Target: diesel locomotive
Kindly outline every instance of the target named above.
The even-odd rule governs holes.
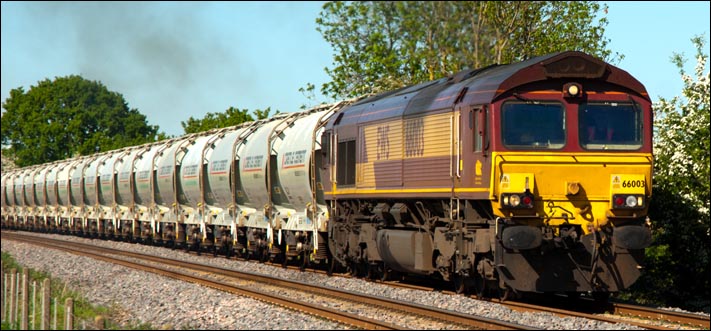
[[[626,71],[579,51],[569,51],[532,58],[518,63],[466,70],[442,79],[358,99],[344,101],[236,126],[2,173],[2,228],[39,230],[164,244],[168,246],[298,264],[323,263],[332,271],[340,268],[356,275],[384,279],[413,274],[451,281],[457,293],[470,289],[481,295],[510,295],[530,292],[589,293],[600,299],[630,286],[640,275],[645,248],[652,242],[647,213],[652,184],[652,103],[643,85]]]

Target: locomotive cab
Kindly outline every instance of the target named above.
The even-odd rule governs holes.
[[[544,71],[551,80],[519,86],[507,91],[491,107],[500,110],[492,114],[495,125],[501,132],[492,136],[493,161],[491,200],[497,219],[496,226],[498,245],[494,250],[500,276],[508,286],[523,292],[615,292],[628,287],[638,278],[644,250],[652,241],[646,216],[651,190],[652,153],[651,148],[651,105],[644,89],[631,77],[624,76],[611,66],[601,70],[587,70],[588,67],[604,66],[599,61],[585,56],[577,55],[543,62]],[[559,62],[575,65],[581,70],[564,71]],[[521,274],[538,275],[530,278],[514,277]],[[614,83],[603,78],[619,75]]]

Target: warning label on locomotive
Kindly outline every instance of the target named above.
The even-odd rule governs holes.
[[[620,188],[620,184],[621,180],[620,181],[620,176],[616,175],[613,175],[612,178],[612,187],[615,188]]]
[[[645,175],[641,174],[612,174],[611,177],[611,190],[615,193],[644,193],[645,189],[647,185]]]
[[[510,181],[509,176],[504,174],[501,179],[501,189],[508,189],[509,187]]]

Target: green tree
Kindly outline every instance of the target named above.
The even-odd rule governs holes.
[[[672,305],[689,309],[698,309],[709,306],[709,280],[711,276],[709,266],[710,218],[709,175],[710,133],[709,128],[711,124],[709,104],[710,94],[709,73],[706,67],[709,55],[703,53],[706,40],[701,37],[695,37],[691,39],[697,48],[695,74],[688,74],[683,67],[685,60],[683,56],[675,53],[671,60],[678,68],[684,85],[681,96],[676,96],[669,100],[662,98],[655,104],[654,173],[653,199],[650,205],[650,217],[653,225],[654,243],[647,251],[646,269],[642,277],[634,287],[632,294],[638,299],[652,303]]]
[[[608,41],[604,36],[604,28],[607,24],[607,18],[595,18],[601,7],[597,2],[516,1],[504,2],[495,1],[435,2],[406,1],[402,2],[384,1],[344,2],[327,2],[316,21],[319,31],[335,50],[333,68],[324,68],[333,80],[322,86],[322,93],[338,99],[385,91],[447,76],[467,68],[478,68],[497,63],[509,63],[548,53],[567,50],[578,50],[609,60],[612,52],[606,49]]]
[[[218,128],[222,128],[237,125],[245,122],[254,121],[254,117],[258,119],[264,119],[269,117],[271,110],[271,106],[263,110],[257,109],[253,111],[254,116],[250,115],[248,109],[239,109],[234,107],[230,107],[225,112],[219,113],[208,113],[201,119],[197,119],[191,116],[187,121],[181,121],[181,126],[183,127],[185,134],[196,133]],[[278,109],[276,113],[279,113]]]
[[[158,130],[158,126],[147,125],[146,117],[134,109],[130,109],[121,94],[110,91],[100,82],[87,80],[79,76],[73,75],[65,77],[59,77],[52,81],[46,79],[31,87],[26,93],[22,87],[10,91],[10,95],[1,106],[6,110],[2,117],[2,145],[10,147],[5,151],[14,157],[16,163],[19,167],[65,159],[79,155],[85,155],[154,141]]]

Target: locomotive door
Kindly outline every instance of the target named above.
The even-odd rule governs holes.
[[[489,148],[488,129],[489,125],[488,114],[488,108],[484,105],[479,106],[463,107],[457,107],[458,112],[455,112],[455,118],[459,117],[458,129],[459,153],[456,158],[457,162],[457,183],[455,191],[455,196],[459,198],[470,199],[487,199],[490,179],[490,173],[491,165],[489,154]]]

